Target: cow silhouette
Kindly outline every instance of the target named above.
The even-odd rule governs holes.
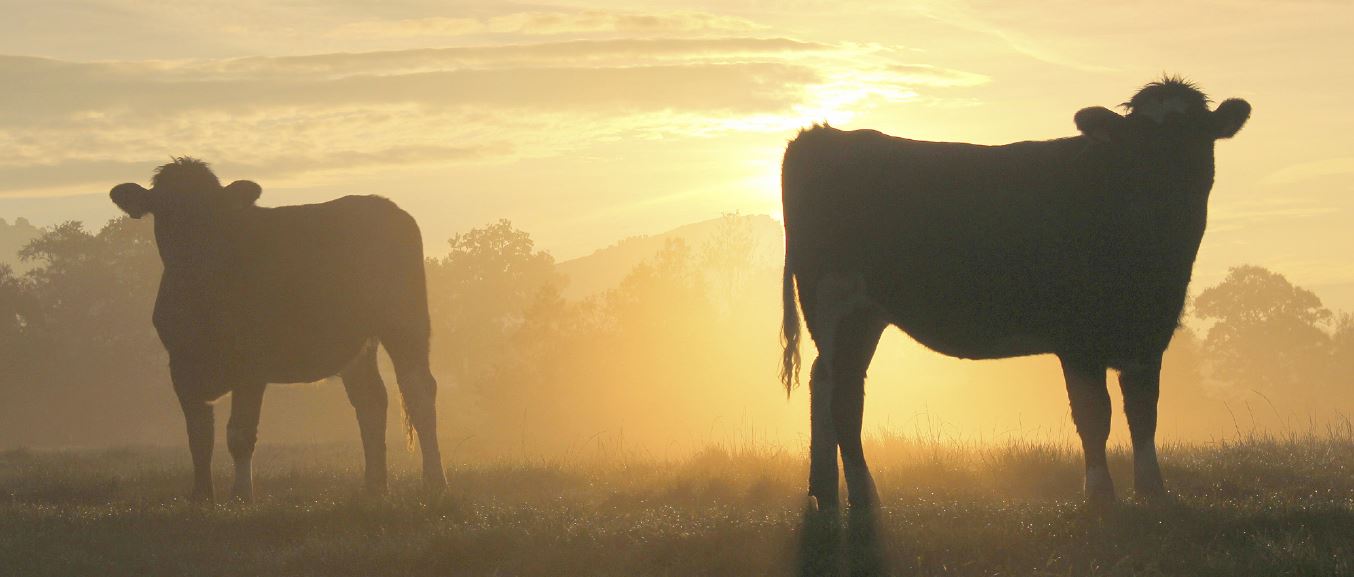
[[[318,204],[267,208],[254,205],[262,189],[251,181],[236,181],[223,187],[205,162],[184,156],[156,169],[150,190],[134,183],[119,184],[109,192],[113,202],[134,219],[153,213],[155,238],[164,267],[153,316],[154,325],[168,353],[172,383],[184,413],[194,469],[193,499],[210,501],[214,496],[210,466],[214,441],[213,401],[231,392],[227,445],[235,463],[234,498],[253,499],[252,460],[264,390],[269,383],[309,382],[340,374],[357,416],[365,454],[365,484],[369,491],[384,492],[387,482],[385,435],[388,399],[377,365],[377,343],[385,347],[394,365],[409,424],[416,432],[423,459],[425,488],[436,493],[446,486],[436,434],[435,383],[428,362],[430,329],[421,236],[415,220],[389,200],[375,196],[349,196]]]
[[[1208,196],[1214,180],[1214,141],[1235,135],[1249,117],[1251,106],[1233,98],[1209,111],[1207,98],[1196,86],[1176,77],[1145,85],[1125,106],[1126,116],[1102,107],[1084,108],[1073,117],[1081,136],[996,146],[907,140],[868,130],[844,131],[821,125],[802,131],[784,153],[782,180],[786,249],[783,288],[783,382],[789,392],[798,378],[799,305],[818,353],[810,372],[811,426],[809,492],[821,509],[838,506],[838,448],[852,507],[878,500],[861,445],[863,382],[883,329],[894,324],[931,349],[957,358],[990,359],[1049,353],[1059,356],[1085,458],[1087,499],[1100,503],[1115,499],[1105,455],[1111,412],[1105,372],[1117,369],[1133,445],[1136,494],[1150,499],[1165,494],[1154,445],[1161,358],[1177,326],[1195,258],[1205,229]]]

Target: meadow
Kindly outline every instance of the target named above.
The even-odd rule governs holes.
[[[1070,446],[1014,441],[1001,446],[971,446],[911,437],[876,435],[870,448],[883,500],[880,510],[826,515],[806,511],[802,494],[806,464],[799,452],[749,444],[713,445],[687,458],[659,460],[604,448],[560,460],[517,458],[485,463],[449,463],[449,493],[430,503],[417,493],[416,459],[400,450],[391,453],[395,476],[390,496],[377,498],[360,494],[360,454],[354,446],[261,445],[256,460],[259,499],[253,504],[194,505],[184,501],[189,469],[186,452],[176,447],[0,452],[0,575],[587,575],[997,575],[1146,576],[1150,575],[1309,576],[1354,575],[1354,435],[1345,430],[1163,447],[1163,468],[1174,498],[1163,504],[1133,503],[1129,455],[1117,449],[1111,463],[1123,499],[1108,510],[1082,505],[1080,454]],[[218,490],[228,486],[228,460],[218,455]]]

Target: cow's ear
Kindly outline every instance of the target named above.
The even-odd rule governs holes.
[[[1111,142],[1118,138],[1127,122],[1126,118],[1115,112],[1103,107],[1088,107],[1077,112],[1074,116],[1074,121],[1078,129],[1085,135],[1093,140],[1100,142]]]
[[[154,193],[135,183],[126,183],[115,186],[110,192],[110,199],[133,219],[138,219],[147,213],[153,212],[154,206]]]
[[[1250,116],[1251,110],[1249,103],[1241,99],[1229,99],[1222,102],[1210,115],[1210,119],[1214,132],[1214,137],[1220,139],[1232,137],[1242,128]]]
[[[227,196],[237,205],[241,207],[253,205],[261,195],[261,186],[251,181],[243,180],[237,180],[226,186],[223,189]]]

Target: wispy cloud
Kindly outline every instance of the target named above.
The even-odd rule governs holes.
[[[706,137],[726,132],[779,132],[874,105],[914,99],[920,90],[970,86],[988,81],[981,75],[898,60],[895,54],[878,47],[813,43],[784,38],[616,39],[252,58],[157,61],[72,62],[41,58],[0,56],[0,83],[13,88],[0,93],[0,193],[28,194],[106,180],[111,173],[172,154],[193,154],[282,178],[334,171],[355,171],[393,165],[466,163],[564,154],[588,142],[618,138]]]
[[[704,12],[663,12],[653,13],[600,10],[518,11],[490,17],[431,17],[404,19],[369,19],[343,23],[327,33],[331,36],[349,38],[451,37],[478,34],[552,35],[609,32],[630,34],[733,33],[741,34],[763,30],[768,28],[747,19]]]
[[[1273,185],[1285,185],[1313,179],[1354,174],[1354,157],[1335,157],[1300,163],[1282,168],[1264,177],[1263,183]]]

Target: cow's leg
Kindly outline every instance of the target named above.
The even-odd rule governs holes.
[[[387,469],[385,436],[388,410],[388,398],[386,389],[378,370],[375,343],[371,343],[341,375],[349,399],[356,412],[365,458],[365,489],[374,494],[385,493],[387,486]]]
[[[258,426],[263,398],[266,387],[265,382],[238,386],[232,392],[231,414],[227,426],[227,444],[235,465],[235,474],[231,498],[245,502],[253,501],[253,491],[252,457],[257,440]]]
[[[831,372],[827,367],[827,360],[821,351],[815,360],[810,371],[810,393],[811,427],[809,481],[809,493],[818,510],[833,510],[838,506],[838,445],[833,414],[834,385]]]
[[[1111,407],[1106,382],[1106,366],[1102,363],[1092,362],[1065,357],[1061,359],[1074,422],[1082,441],[1085,461],[1085,490],[1087,500],[1094,503],[1106,503],[1114,501],[1114,486],[1108,470],[1106,458],[1106,444],[1110,429]]]
[[[858,331],[849,327],[850,320],[875,309],[866,297],[864,283],[858,276],[830,273],[816,280],[813,287],[814,315],[807,320],[818,352],[810,374],[811,419],[809,492],[819,510],[835,510],[838,506],[838,450],[841,432],[852,430],[849,416],[859,400],[852,401],[850,392],[842,412],[842,426],[837,422],[839,390],[836,359],[843,335],[847,339],[846,366],[853,365],[852,359],[858,357]],[[862,459],[849,465],[859,488],[868,475]],[[802,300],[811,291],[805,291],[806,282],[800,286]],[[859,453],[853,448],[846,450],[854,456]],[[858,443],[858,420],[855,429]],[[853,500],[858,494],[852,489]]]
[[[194,480],[191,500],[199,502],[209,502],[214,500],[214,492],[211,469],[211,464],[214,441],[214,415],[212,403],[196,396],[179,392],[179,399],[185,418],[189,446],[194,469]]]
[[[432,494],[439,494],[445,490],[446,483],[440,455],[436,423],[436,401],[437,384],[429,369],[427,337],[425,332],[422,339],[382,338],[382,342],[390,355],[396,371],[397,381],[408,418],[417,436],[423,462],[423,476],[426,489]]]
[[[863,388],[867,370],[886,324],[869,310],[862,310],[842,320],[836,329],[833,368],[834,399],[832,412],[851,508],[867,508],[879,502],[875,486],[864,457],[861,437],[864,395]]]
[[[1119,380],[1124,400],[1124,409],[1129,425],[1134,454],[1134,493],[1141,498],[1152,499],[1164,497],[1165,491],[1157,458],[1155,439],[1160,380],[1160,357],[1151,362],[1130,366],[1121,371]]]

